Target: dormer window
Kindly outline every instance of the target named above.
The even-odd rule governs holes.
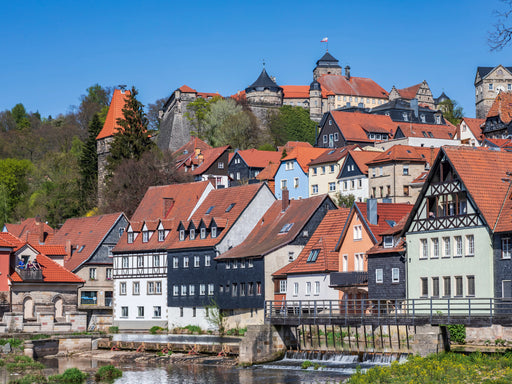
[[[158,240],[159,242],[163,242],[165,238],[165,233],[163,229],[159,229],[161,230],[158,230]]]
[[[142,234],[142,241],[143,243],[147,243],[149,240],[149,232],[147,231],[143,231]]]
[[[393,246],[393,237],[391,236],[384,236],[383,242],[384,248],[392,248]]]
[[[421,116],[420,114],[420,119],[422,123],[425,123],[426,122],[426,118],[424,114],[422,114]]]
[[[204,239],[206,236],[206,227],[205,229],[204,227],[200,229],[200,235],[201,239]]]
[[[195,229],[190,229],[190,240],[194,240],[195,238]]]
[[[212,238],[216,238],[217,236],[217,227],[212,227],[211,230],[211,236]]]
[[[214,206],[210,206],[206,212],[206,214],[210,214],[211,212],[214,208]]]
[[[408,121],[408,114],[405,112],[403,112],[402,115],[404,121]]]
[[[436,115],[435,118],[436,124],[441,124],[441,117],[440,115]]]
[[[127,240],[129,244],[133,243],[134,241],[134,233],[132,232],[128,232],[127,236]]]
[[[185,232],[184,230],[180,230],[179,233],[179,237],[180,241],[181,241],[185,240]]]

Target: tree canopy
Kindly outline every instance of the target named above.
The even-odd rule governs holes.
[[[489,32],[488,43],[492,51],[497,51],[501,50],[510,44],[512,37],[512,24],[511,20],[512,10],[512,0],[501,0],[505,4],[504,9],[497,10],[495,11],[496,21],[491,32]]]
[[[443,117],[451,123],[458,126],[464,117],[463,112],[463,108],[454,100],[448,99],[440,102],[439,106],[443,114]]]
[[[276,146],[284,145],[288,141],[302,141],[314,144],[315,136],[316,123],[310,119],[309,111],[301,107],[294,107],[286,105],[280,108],[276,114],[272,114],[269,118],[269,126],[272,137]]]

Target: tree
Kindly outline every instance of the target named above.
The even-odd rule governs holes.
[[[88,132],[88,138],[83,147],[80,155],[79,164],[81,177],[80,188],[81,201],[85,209],[87,210],[95,206],[97,202],[98,167],[98,161],[96,145],[96,138],[101,130],[103,125],[100,120],[98,114],[95,114],[90,122]]]
[[[14,218],[13,214],[18,204],[24,200],[29,190],[29,177],[33,169],[33,164],[27,160],[21,160],[9,158],[0,160],[0,226]]]
[[[153,149],[155,145],[150,136],[151,132],[148,129],[148,120],[144,111],[144,105],[135,97],[138,93],[134,86],[127,100],[123,109],[122,108],[123,118],[117,119],[117,124],[121,127],[115,134],[110,149],[110,154],[108,157],[108,162],[107,169],[112,176],[117,166],[125,159],[134,159],[138,161],[144,153]]]
[[[495,13],[497,17],[497,22],[494,24],[493,29],[489,34],[488,41],[491,51],[497,51],[501,50],[507,46],[511,42],[512,38],[512,24],[509,18],[512,14],[512,0],[502,0],[502,2],[506,4],[505,6],[505,10],[496,10]]]
[[[98,84],[94,84],[86,89],[87,94],[80,97],[81,102],[77,109],[76,116],[77,121],[81,129],[85,131],[89,128],[90,122],[95,114],[99,114],[100,120],[104,123],[113,91],[113,87],[103,87]],[[100,118],[103,117],[103,120]]]
[[[238,105],[233,99],[222,99],[210,104],[209,110],[205,116],[205,137],[210,144],[214,146],[226,145],[224,140],[220,140],[218,136],[222,126],[228,118],[242,112],[242,107]]]
[[[275,145],[278,146],[284,145],[288,141],[302,141],[314,144],[315,136],[316,123],[310,119],[309,111],[301,107],[294,107],[285,105],[280,108],[278,112],[269,116],[269,128]]]
[[[458,126],[464,117],[463,113],[463,109],[455,100],[447,99],[440,102],[439,106],[443,114],[444,118],[454,125]]]
[[[194,130],[190,133],[202,139],[205,139],[206,127],[206,117],[209,111],[212,104],[215,103],[221,99],[220,97],[214,97],[210,99],[206,99],[199,97],[187,105],[187,111],[184,115],[191,124]]]
[[[12,108],[11,113],[13,118],[16,123],[16,129],[21,130],[29,129],[30,127],[30,121],[28,117],[28,115],[23,104],[19,103],[20,104],[17,104]]]
[[[351,208],[355,201],[355,196],[352,194],[344,195],[337,191],[335,200],[338,207],[340,207]]]
[[[148,128],[151,130],[155,131],[159,131],[160,125],[160,119],[159,114],[161,109],[162,110],[166,101],[165,97],[157,100],[153,103],[148,104],[148,110],[147,114],[148,120]]]

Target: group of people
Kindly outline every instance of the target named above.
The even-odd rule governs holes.
[[[31,270],[39,270],[41,269],[41,265],[35,259],[33,262],[29,261],[28,262],[26,265],[23,260],[20,260],[18,264],[18,268],[20,269]]]

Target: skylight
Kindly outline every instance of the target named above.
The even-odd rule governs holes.
[[[428,137],[427,133],[424,131],[422,131],[422,133],[424,137]]]
[[[334,153],[335,151],[336,150],[332,150],[328,153],[329,155]]]
[[[231,211],[231,209],[237,204],[235,203],[231,203],[226,209],[225,211],[226,213]]]
[[[215,206],[210,206],[206,212],[206,214],[210,214],[212,210],[213,210]]]
[[[289,223],[285,224],[282,228],[279,233],[282,234],[280,233],[285,233],[289,232],[289,231],[292,227],[295,224],[293,223]]]
[[[396,222],[392,220],[385,220],[385,221],[390,227],[394,227],[396,224]]]
[[[310,252],[310,253],[307,260],[308,263],[312,263],[316,261],[318,257],[320,250],[321,249],[312,249]]]
[[[82,252],[85,246],[86,245],[83,245],[79,248],[78,253]]]
[[[433,133],[429,131],[428,133],[431,138],[435,137],[434,136]]]
[[[410,150],[406,150],[407,153],[411,154],[412,152]]]

